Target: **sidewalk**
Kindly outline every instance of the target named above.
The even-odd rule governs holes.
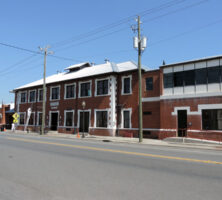
[[[151,145],[164,146],[173,147],[192,148],[201,149],[218,150],[222,150],[222,142],[218,142],[214,141],[204,140],[189,138],[183,138],[173,137],[171,138],[167,138],[163,140],[149,139],[143,139],[142,145]],[[78,138],[77,135],[69,134],[65,134],[54,132],[49,132],[44,135],[41,136],[44,137],[51,137],[67,139],[75,139],[82,140],[107,142],[120,143],[136,144],[140,144],[138,138],[119,137],[101,136],[89,135],[87,134],[84,139],[83,137]],[[29,135],[38,136],[41,134],[35,132],[31,132],[27,133],[28,132],[20,131],[12,132],[11,130],[7,130],[7,131],[2,133],[25,135]]]

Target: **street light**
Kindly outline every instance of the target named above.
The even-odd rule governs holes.
[[[84,114],[84,110],[86,105],[85,101],[82,102],[83,116],[83,129],[82,138],[85,138],[84,129],[84,119],[85,121],[84,117],[85,119]]]

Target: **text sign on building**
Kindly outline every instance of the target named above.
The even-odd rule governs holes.
[[[51,109],[57,109],[58,105],[59,107],[59,102],[50,102],[50,105]]]

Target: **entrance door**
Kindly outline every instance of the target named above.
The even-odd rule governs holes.
[[[178,137],[186,137],[187,131],[187,110],[178,110],[177,117],[178,115]]]
[[[85,112],[81,111],[80,114],[80,125],[79,132],[83,132],[88,133],[89,129],[89,119],[90,121],[89,116],[89,112],[87,111],[83,111]]]
[[[56,131],[57,130],[58,122],[58,114],[56,111],[55,113],[51,113],[51,125],[50,129]]]

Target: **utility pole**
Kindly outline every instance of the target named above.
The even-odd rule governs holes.
[[[39,47],[40,51],[44,52],[44,65],[43,80],[43,95],[42,110],[42,125],[40,134],[43,135],[44,135],[45,131],[44,133],[45,127],[45,121],[46,105],[46,58],[48,54],[52,54],[54,52],[48,52],[48,50],[50,47],[51,46],[47,46],[44,48]]]
[[[141,66],[141,60],[142,52],[145,50],[146,46],[146,41],[147,41],[146,37],[142,37],[141,39],[141,31],[140,26],[141,22],[140,20],[140,16],[138,16],[137,21],[137,28],[133,28],[134,31],[137,31],[138,34],[137,37],[134,37],[134,49],[135,47],[138,51],[138,71],[139,89],[139,93],[138,97],[139,101],[139,142],[142,142],[143,138],[143,122],[142,105],[142,83]]]

